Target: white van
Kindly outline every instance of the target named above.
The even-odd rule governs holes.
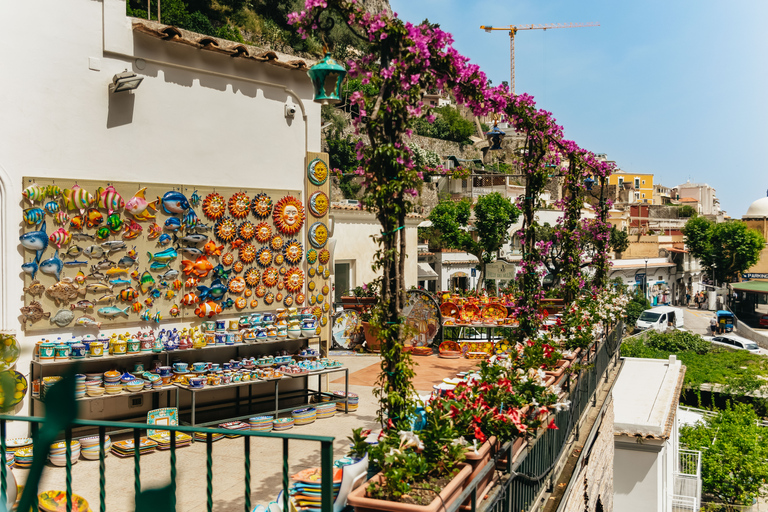
[[[635,326],[637,331],[652,329],[661,332],[665,332],[669,326],[677,330],[683,328],[684,324],[684,313],[682,309],[668,306],[660,306],[642,312],[637,321]]]

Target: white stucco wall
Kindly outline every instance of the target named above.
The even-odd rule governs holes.
[[[233,186],[270,189],[303,189],[305,152],[320,151],[320,106],[312,102],[312,87],[306,73],[205,51],[133,32],[123,0],[41,0],[34,2],[10,2],[3,6],[0,29],[6,44],[0,45],[0,113],[0,269],[0,329],[18,330],[23,354],[16,368],[27,375],[35,336],[26,338],[20,329],[19,308],[24,305],[20,267],[23,253],[18,241],[22,217],[22,176]],[[145,78],[135,93],[110,94],[107,89],[113,75],[128,69]],[[294,119],[286,119],[283,106],[289,102],[299,107]]]
[[[625,512],[659,512],[663,511],[661,500],[662,478],[662,458],[660,452],[642,451],[616,443],[614,454],[614,510]]]

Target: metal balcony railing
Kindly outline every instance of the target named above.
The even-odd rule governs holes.
[[[679,510],[684,511],[691,510],[698,511],[701,498],[702,487],[701,474],[701,452],[693,450],[680,450],[674,475],[672,504],[673,502],[673,511]],[[694,508],[685,508],[691,503]]]

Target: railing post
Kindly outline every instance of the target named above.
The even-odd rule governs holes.
[[[213,512],[213,491],[212,480],[213,476],[212,461],[212,433],[206,433],[206,466],[207,496],[207,512]]]
[[[176,431],[169,431],[170,437],[170,476],[171,496],[172,510],[176,511],[176,478],[177,474],[176,461]]]
[[[134,495],[135,505],[137,505],[136,501],[141,492],[140,469],[140,446],[141,438],[139,429],[133,429],[134,447],[134,489],[135,497]]]
[[[289,499],[288,495],[289,477],[288,472],[289,474],[288,453],[289,453],[288,438],[283,438],[283,469],[282,473],[283,481],[283,511],[289,511]],[[321,490],[322,493],[322,487]]]
[[[244,448],[245,468],[245,512],[251,512],[251,474],[250,447],[250,436],[244,436],[245,444]]]
[[[72,456],[71,444],[72,440],[72,432],[71,428],[66,428],[65,436],[66,476],[66,512],[72,512],[72,464],[71,460]]]
[[[322,441],[321,446],[321,509],[325,512],[332,512],[333,506],[333,446],[331,442]]]
[[[7,502],[7,483],[6,479],[8,468],[6,461],[6,420],[0,420],[0,455],[2,458],[2,469],[0,469],[0,501],[4,507]]]
[[[105,434],[106,428],[103,426],[99,426],[99,488],[100,512],[106,512],[106,485],[105,462],[106,453],[105,452]]]

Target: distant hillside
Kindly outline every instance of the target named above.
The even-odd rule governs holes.
[[[287,23],[287,14],[303,9],[304,0],[150,0],[151,19],[158,21],[158,3],[159,1],[160,22],[203,34],[255,45],[298,56],[319,57],[322,53],[322,44],[319,36],[313,36],[303,41]],[[339,21],[327,39],[338,57],[343,57],[348,47],[359,47],[359,41],[349,34],[343,22]],[[147,19],[147,2],[143,0],[126,0],[126,11],[129,16]],[[392,12],[388,0],[361,0],[370,12]]]

